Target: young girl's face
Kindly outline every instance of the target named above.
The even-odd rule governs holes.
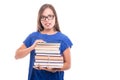
[[[46,8],[43,12],[41,18],[41,23],[44,28],[44,30],[54,30],[55,20],[55,16],[53,12],[50,8]]]

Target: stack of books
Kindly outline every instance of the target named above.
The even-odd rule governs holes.
[[[60,43],[38,43],[36,47],[35,48],[35,54],[36,52],[35,59],[34,66],[46,67],[53,68],[62,68],[63,66],[63,56],[60,55],[60,49],[59,51],[60,45]]]

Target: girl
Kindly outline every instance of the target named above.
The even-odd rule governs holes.
[[[35,32],[30,33],[27,38],[23,41],[23,43],[16,51],[15,58],[18,59],[22,58],[28,55],[29,53],[30,55],[30,60],[29,69],[28,80],[64,80],[64,70],[66,70],[70,69],[71,63],[70,48],[72,47],[72,43],[70,39],[64,34],[60,31],[57,15],[54,7],[50,4],[46,4],[42,5],[38,13],[37,27],[37,31]],[[37,67],[32,67],[34,66],[35,54],[35,47],[37,43],[41,43],[42,41],[42,43],[46,42],[50,43],[49,42],[53,43],[56,42],[61,44],[60,47],[60,53],[63,57],[64,58],[64,62],[63,67],[59,69],[49,68],[43,68],[39,66]]]

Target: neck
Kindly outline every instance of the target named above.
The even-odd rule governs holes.
[[[44,30],[40,33],[44,34],[48,34],[49,35],[54,34],[58,31],[50,30]]]

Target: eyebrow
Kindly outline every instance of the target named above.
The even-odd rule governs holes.
[[[55,15],[53,14],[50,14],[46,15],[41,15],[44,16]]]

